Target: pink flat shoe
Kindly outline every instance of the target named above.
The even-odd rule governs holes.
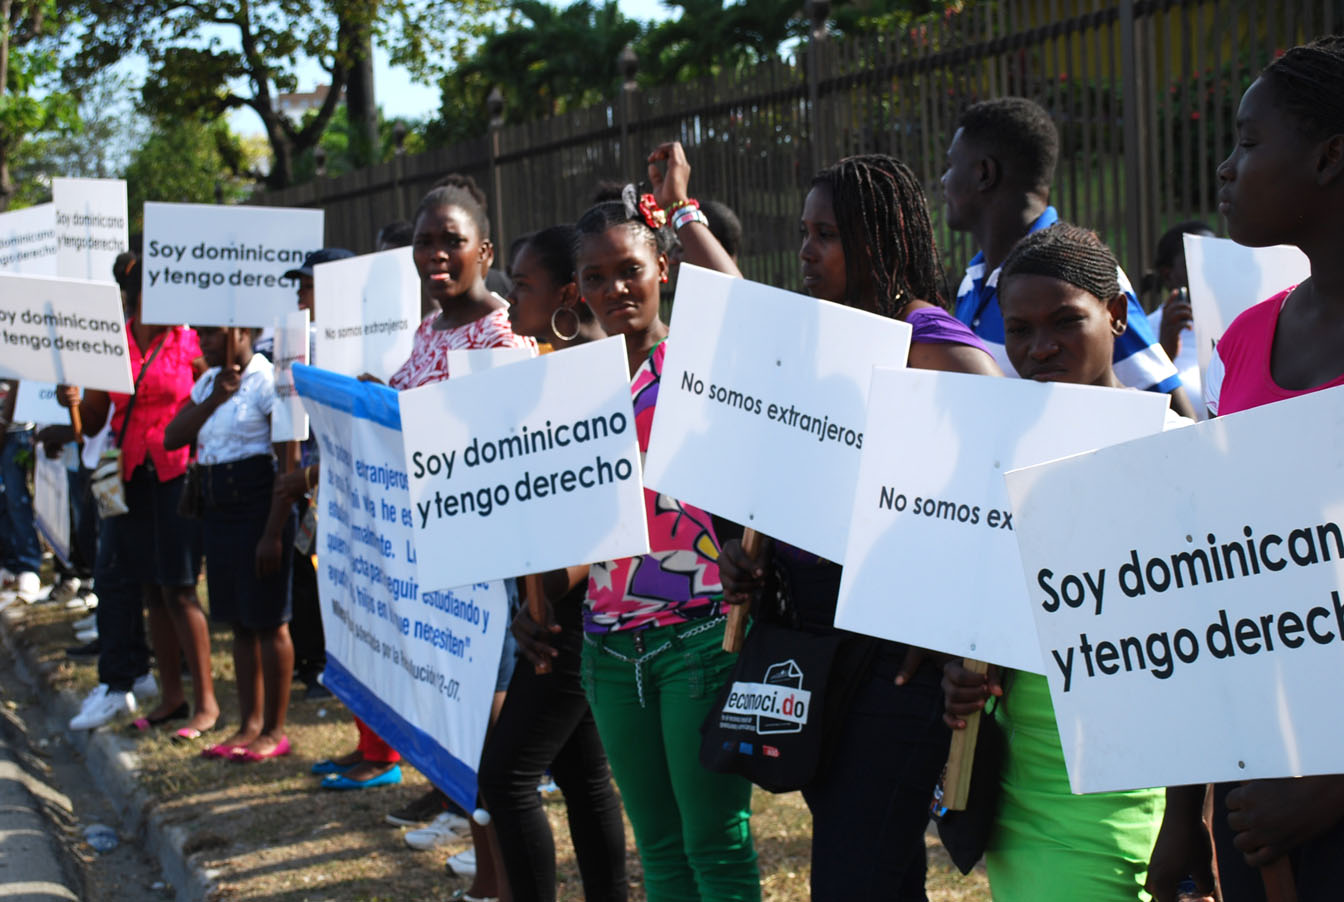
[[[257,753],[245,747],[236,747],[232,753],[232,760],[236,762],[258,762],[266,759],[279,757],[287,755],[291,752],[291,744],[287,736],[281,738],[271,750],[265,753]]]
[[[244,746],[218,744],[204,749],[201,753],[202,758],[216,758],[221,759],[230,758],[246,750]]]

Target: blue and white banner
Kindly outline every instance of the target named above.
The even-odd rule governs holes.
[[[325,684],[358,716],[440,788],[469,810],[476,805],[476,771],[484,741],[505,631],[510,627],[505,583],[497,581],[447,589],[426,589],[417,582],[412,516],[397,395],[392,389],[300,364],[293,365],[294,381],[321,449],[317,557],[318,583],[327,650]],[[452,553],[452,549],[421,549],[422,553]]]

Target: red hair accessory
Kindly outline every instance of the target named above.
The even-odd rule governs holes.
[[[637,208],[644,221],[651,229],[658,230],[665,226],[667,221],[667,214],[658,204],[653,194],[646,193],[640,196]]]

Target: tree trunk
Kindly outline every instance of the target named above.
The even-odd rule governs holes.
[[[346,86],[346,101],[349,132],[349,151],[355,167],[366,167],[378,162],[381,156],[381,145],[374,84],[371,19],[352,21],[343,19],[340,24],[341,36],[338,43],[349,53],[349,67]]]

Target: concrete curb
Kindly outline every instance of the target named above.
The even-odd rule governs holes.
[[[55,690],[44,678],[31,649],[16,641],[16,633],[23,621],[22,610],[10,608],[0,612],[0,639],[13,660],[16,673],[41,701],[46,719],[44,727],[49,734],[62,735],[82,756],[91,779],[117,811],[123,830],[138,838],[147,852],[159,861],[165,878],[174,888],[178,902],[214,902],[220,898],[213,874],[195,862],[185,849],[190,835],[185,827],[168,822],[156,808],[155,799],[139,785],[136,774],[139,767],[133,742],[105,729],[93,731],[70,731],[67,725],[79,709],[81,699],[69,690]]]

